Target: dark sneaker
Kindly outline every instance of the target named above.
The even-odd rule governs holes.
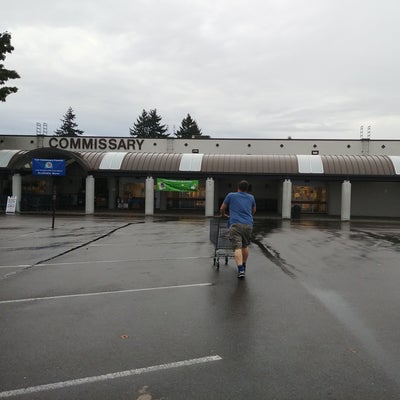
[[[245,268],[243,266],[239,266],[241,267],[238,267],[238,278],[241,279],[245,278]]]

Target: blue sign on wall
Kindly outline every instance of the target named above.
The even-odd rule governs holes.
[[[51,159],[42,159],[32,158],[32,175],[39,175],[62,176],[66,176],[66,164],[65,160]]]

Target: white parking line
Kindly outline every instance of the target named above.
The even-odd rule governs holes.
[[[0,392],[0,398],[4,398],[34,393],[80,385],[126,377],[164,370],[200,364],[222,360],[220,356],[217,355],[213,356],[209,356],[193,359],[157,365],[144,368],[134,369],[113,373],[89,377],[66,381],[43,385],[28,387],[26,388]]]
[[[167,258],[163,257],[153,258],[142,258],[128,259],[110,260],[78,261],[68,262],[50,263],[44,262],[46,263],[40,263],[34,265],[36,266],[58,266],[75,265],[98,264],[110,264],[117,263],[138,262],[149,261],[172,260],[185,260],[206,259],[210,259],[210,256],[190,256],[186,257],[179,257]]]
[[[88,247],[101,247],[110,246],[114,247],[117,246],[121,246],[132,245],[132,242],[128,242],[108,243],[103,243],[99,244],[97,243],[89,244]],[[185,244],[204,244],[204,241],[181,241],[178,243],[182,245]],[[163,242],[157,242],[157,245],[174,245],[177,243],[174,241],[167,241]],[[139,243],[135,245],[142,245]]]
[[[37,267],[51,266],[53,267],[67,265],[75,265],[98,264],[114,264],[130,262],[154,261],[167,260],[199,260],[203,259],[205,260],[211,258],[208,254],[207,256],[196,256],[165,258],[134,258],[122,260],[110,260],[80,261],[76,261],[53,263],[43,262],[36,264],[30,264],[8,265],[0,265],[0,269],[3,268],[25,268],[34,266]]]
[[[139,258],[131,259],[110,260],[80,261],[66,262],[52,263],[42,262],[44,263],[31,264],[9,265],[3,265],[5,266],[0,265],[0,269],[3,268],[25,268],[35,266],[59,266],[76,265],[99,264],[109,264],[118,263],[137,262],[152,261],[169,260],[189,260],[206,259],[210,259],[209,255],[205,256],[191,256],[185,257],[163,258],[147,258],[137,259]]]
[[[138,292],[151,291],[161,290],[176,289],[186,288],[199,287],[209,286],[214,285],[211,283],[200,283],[196,284],[176,285],[170,286],[154,287],[148,288],[130,289],[114,291],[95,292],[89,293],[76,294],[55,296],[30,298],[9,300],[1,300],[0,304],[4,304],[26,302],[30,302],[42,300],[53,300],[69,298],[80,297],[96,296],[114,294],[118,294]]]

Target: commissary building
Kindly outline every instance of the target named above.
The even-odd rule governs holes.
[[[400,140],[374,140],[362,137],[358,140],[272,139],[169,139],[145,139],[129,137],[65,137],[41,135],[0,135],[0,208],[4,211],[9,197],[16,199],[16,212],[50,210],[54,201],[57,210],[81,211],[90,214],[106,210],[131,210],[148,215],[167,210],[187,210],[211,216],[217,212],[226,192],[235,191],[238,181],[245,179],[249,181],[251,193],[256,196],[258,212],[279,216],[285,219],[291,218],[294,205],[303,214],[317,214],[337,217],[345,221],[357,216],[382,217],[400,217]],[[39,160],[50,166],[53,161],[63,160],[65,171],[62,175],[38,174],[32,160]]]

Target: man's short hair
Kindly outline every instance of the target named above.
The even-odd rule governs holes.
[[[243,192],[247,192],[248,191],[249,183],[245,180],[241,180],[243,181],[240,181],[238,185],[238,189]]]

